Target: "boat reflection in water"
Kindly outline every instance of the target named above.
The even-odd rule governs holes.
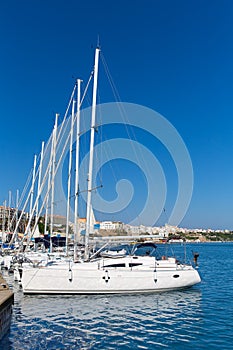
[[[18,324],[19,329],[13,331],[23,333],[25,338],[30,339],[30,347],[41,341],[48,349],[54,344],[59,348],[66,346],[88,349],[93,347],[113,349],[118,348],[131,348],[136,344],[148,349],[157,346],[168,346],[193,340],[198,336],[202,322],[201,297],[201,292],[196,288],[184,291],[177,291],[154,294],[128,295],[62,296],[23,296],[21,303],[20,314],[16,317],[21,320]]]

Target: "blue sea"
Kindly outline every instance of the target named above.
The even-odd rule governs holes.
[[[0,342],[0,350],[13,349],[17,350],[78,349],[169,349],[177,350],[188,349],[219,349],[224,350],[233,349],[233,243],[200,243],[196,244],[187,244],[187,252],[195,251],[199,252],[199,271],[202,278],[202,283],[187,290],[154,294],[107,296],[24,296],[21,290],[13,280],[13,276],[4,271],[4,276],[15,292],[15,301],[10,332]],[[183,247],[174,243],[172,248],[180,254]]]

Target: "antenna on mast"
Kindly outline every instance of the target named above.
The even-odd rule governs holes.
[[[98,33],[97,38],[97,48],[100,49],[100,37]]]

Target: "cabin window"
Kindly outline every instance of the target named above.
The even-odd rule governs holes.
[[[125,267],[125,264],[121,263],[120,264],[116,264],[106,265],[102,268],[106,268],[113,267],[115,268],[120,267]]]
[[[173,278],[179,278],[180,276],[176,274],[177,275],[173,275]]]
[[[141,263],[129,263],[129,267],[136,267],[134,266],[144,265]]]

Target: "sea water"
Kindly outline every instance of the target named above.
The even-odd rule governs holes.
[[[10,330],[0,343],[0,350],[15,349],[19,350],[60,349],[171,349],[177,350],[188,349],[218,349],[225,350],[233,348],[233,243],[202,243],[197,244],[187,244],[187,250],[192,250],[199,253],[199,271],[202,278],[202,283],[186,290],[161,293],[133,295],[69,296],[31,296],[23,295],[22,291],[7,272],[4,272],[4,276],[15,292],[15,301],[11,326]],[[182,246],[174,244],[173,247],[181,253]]]

